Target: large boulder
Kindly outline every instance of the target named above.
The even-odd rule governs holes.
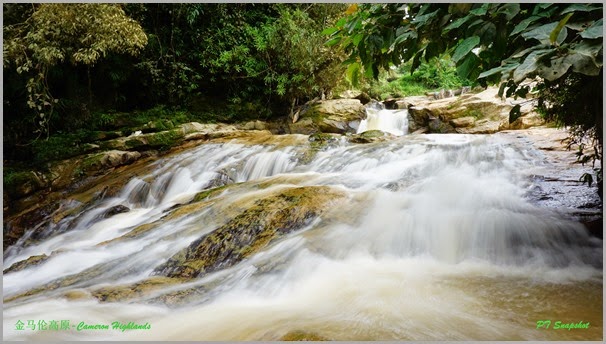
[[[365,118],[365,109],[362,103],[357,99],[335,99],[331,100],[317,101],[310,104],[306,104],[300,112],[298,120],[294,123],[289,123],[290,132],[294,134],[303,134],[310,135],[318,132],[343,134],[355,132],[361,120]]]
[[[409,97],[403,102],[409,106],[410,118],[416,127],[423,127],[430,126],[444,128],[442,124],[452,127],[456,133],[477,134],[484,134],[493,133],[510,128],[509,115],[513,105],[498,96],[498,88],[490,87],[480,93],[468,93],[461,96],[439,99],[434,99],[426,97]],[[523,128],[543,124],[532,112],[532,106],[525,106],[520,109],[522,115],[512,128]],[[429,129],[434,132],[453,132],[453,130],[435,130]]]
[[[262,250],[276,240],[289,233],[309,225],[313,220],[329,211],[335,203],[346,200],[346,194],[342,191],[325,186],[292,187],[277,192],[257,200],[249,207],[220,227],[192,242],[189,246],[173,256],[166,262],[155,269],[152,274],[180,278],[196,278],[215,271],[233,266],[247,257]]]

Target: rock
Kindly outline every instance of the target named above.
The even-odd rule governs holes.
[[[371,101],[371,97],[367,94],[365,92],[361,92],[358,96],[354,97],[354,99],[358,99],[364,105],[370,102]]]
[[[404,99],[399,99],[395,101],[395,109],[408,109],[410,105],[408,101]]]
[[[22,270],[28,267],[35,266],[40,264],[49,259],[50,257],[45,254],[40,255],[32,256],[24,260],[17,262],[13,264],[8,268],[3,271],[4,273],[5,274],[10,272],[14,272]]]
[[[513,122],[509,124],[509,129],[525,129],[540,126],[545,124],[545,120],[537,113],[533,111],[526,114],[518,118]]]
[[[453,133],[457,132],[455,130],[450,124],[442,122],[439,118],[434,117],[429,120],[428,124],[429,132],[432,133]]]
[[[118,205],[110,208],[102,215],[103,218],[107,218],[113,216],[117,214],[129,212],[130,210],[131,209],[123,205]]]
[[[350,142],[355,143],[363,143],[361,144],[367,143],[380,142],[390,140],[397,138],[395,135],[385,132],[378,130],[370,130],[362,133],[353,135],[348,138]]]
[[[141,153],[137,152],[122,151],[116,150],[112,150],[93,155],[88,157],[83,161],[82,166],[83,171],[97,171],[128,164],[132,163],[141,157]]]
[[[468,93],[455,97],[434,100],[420,97],[409,97],[405,99],[409,104],[409,111],[414,123],[419,127],[430,126],[430,130],[437,130],[441,133],[444,128],[439,129],[440,125],[435,121],[430,125],[430,119],[435,118],[456,128],[456,132],[470,134],[481,134],[494,133],[509,128],[509,112],[514,107],[497,96],[498,88],[490,87],[485,90],[476,94]],[[531,107],[521,108],[523,116],[530,111]],[[520,120],[523,122],[528,120]],[[450,132],[449,128],[446,132]]]
[[[288,233],[302,228],[311,223],[314,219],[330,210],[334,203],[344,201],[347,195],[343,192],[326,186],[310,186],[290,188],[279,191],[257,200],[252,205],[220,227],[194,241],[187,247],[156,268],[152,274],[170,277],[189,278],[200,277],[208,273],[233,266],[247,257],[264,249],[271,243]]]
[[[423,127],[411,133],[411,135],[425,134],[426,133],[429,131],[429,128],[425,127]]]
[[[465,127],[469,127],[473,125],[476,121],[476,118],[472,116],[464,116],[466,117],[462,117],[453,119],[449,122],[452,126],[456,128]]]
[[[259,120],[255,120],[257,121],[250,121],[243,124],[240,128],[244,130],[268,130],[270,125],[266,122]]]
[[[365,116],[365,111],[364,107],[360,101],[356,99],[332,99],[334,100],[317,101],[311,104],[309,104],[307,108],[300,110],[299,120],[297,122],[288,124],[291,133],[296,134],[305,134],[307,135],[319,132],[344,134],[345,133],[354,133],[359,123]]]
[[[347,90],[342,92],[335,98],[338,99],[354,99],[362,94],[364,92],[357,90]]]
[[[330,340],[326,338],[316,334],[316,333],[309,332],[297,330],[298,331],[291,331],[282,336],[279,340],[282,341],[328,341]]]
[[[34,171],[22,171],[5,175],[3,182],[5,190],[4,191],[12,198],[20,198],[31,194],[49,186],[49,182],[42,172]]]

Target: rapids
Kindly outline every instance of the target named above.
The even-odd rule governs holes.
[[[41,264],[4,274],[4,340],[277,340],[295,330],[334,340],[600,340],[602,336],[602,240],[589,236],[583,225],[574,221],[563,203],[541,204],[537,189],[542,187],[540,176],[556,175],[567,167],[557,166],[527,141],[512,135],[407,135],[406,111],[395,114],[376,109],[359,130],[381,129],[401,136],[397,140],[360,145],[339,141],[320,150],[309,160],[302,159],[309,146],[280,144],[250,144],[240,141],[210,142],[155,162],[153,174],[134,176],[116,197],[107,198],[57,224],[57,234],[30,246],[15,245],[5,252],[4,267],[42,253],[51,256]],[[200,237],[225,223],[216,210],[235,211],[241,199],[261,197],[271,189],[324,184],[348,192],[349,202],[333,210],[336,215],[320,218],[234,266],[179,285],[168,285],[150,294],[126,301],[102,302],[90,296],[90,291],[102,287],[132,284],[150,277],[155,268]],[[181,216],[164,217],[169,210],[189,202],[200,190],[228,185],[209,205]],[[77,324],[110,324],[114,322],[149,324],[149,330],[77,330]],[[28,325],[28,321],[70,320],[71,330],[15,329],[19,320]],[[159,296],[186,288],[201,287],[184,305],[164,304]],[[546,320],[568,323],[590,322],[590,328],[569,330],[536,329],[536,322]],[[153,228],[138,236],[113,240],[146,223]],[[50,282],[70,276],[82,276],[73,283],[48,288]],[[131,210],[108,217],[102,215],[119,204]],[[39,288],[30,296],[21,294]]]

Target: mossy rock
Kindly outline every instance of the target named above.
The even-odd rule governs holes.
[[[153,276],[142,281],[134,283],[130,285],[123,285],[102,287],[92,291],[91,295],[100,301],[109,302],[116,302],[143,297],[148,296],[153,293],[153,292],[166,287],[183,282],[183,280],[176,278],[170,278],[159,276]]]
[[[50,258],[50,257],[45,254],[40,255],[32,256],[24,260],[18,261],[13,264],[8,268],[3,271],[6,275],[6,273],[20,271],[29,267],[34,266],[41,264]]]
[[[304,331],[298,330],[294,330],[296,331],[291,331],[282,336],[279,340],[282,341],[329,341],[330,339],[321,336],[315,333],[311,332]]]
[[[363,144],[368,143],[385,141],[387,140],[396,138],[396,136],[389,133],[378,130],[370,130],[362,133],[353,135],[349,137],[349,142],[354,143],[359,143]]]
[[[153,273],[170,277],[195,278],[222,269],[230,267],[265,248],[271,243],[288,233],[304,227],[312,222],[316,218],[330,209],[333,202],[343,200],[347,196],[344,192],[325,186],[310,186],[287,189],[258,200],[251,206],[222,226],[196,240],[187,247],[156,268]]]
[[[41,174],[34,171],[22,171],[12,172],[4,173],[3,180],[4,191],[12,198],[20,198],[31,194],[48,186],[48,183]]]

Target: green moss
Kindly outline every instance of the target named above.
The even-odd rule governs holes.
[[[477,109],[466,109],[468,110],[464,111],[462,116],[460,117],[473,117],[477,119],[484,117],[484,116],[483,112]]]
[[[201,237],[157,268],[154,273],[171,277],[194,278],[235,264],[249,256],[265,248],[273,241],[287,233],[305,226],[314,218],[327,211],[331,202],[344,197],[343,193],[327,187],[301,187],[287,189],[278,193],[258,200],[251,206],[212,232]]]
[[[195,195],[191,203],[195,202],[199,202],[205,200],[206,200],[215,196],[226,189],[228,187],[234,184],[229,184],[231,185],[225,185],[210,189],[202,191]]]
[[[319,335],[315,333],[298,330],[294,331],[291,331],[287,333],[278,340],[283,341],[327,341],[330,340],[326,338]]]
[[[99,169],[100,166],[102,166],[101,159],[102,159],[104,155],[103,153],[99,153],[91,156],[89,156],[83,160],[79,168],[80,170],[85,171],[90,171]]]
[[[39,180],[34,173],[35,172],[24,170],[17,170],[9,168],[3,169],[3,184],[4,190],[9,196],[14,197],[19,197],[25,194],[29,194],[29,190],[34,190],[40,187]]]
[[[162,150],[167,149],[173,146],[179,142],[183,137],[183,133],[179,130],[171,130],[157,133],[146,137],[149,146],[154,148],[158,148]]]

